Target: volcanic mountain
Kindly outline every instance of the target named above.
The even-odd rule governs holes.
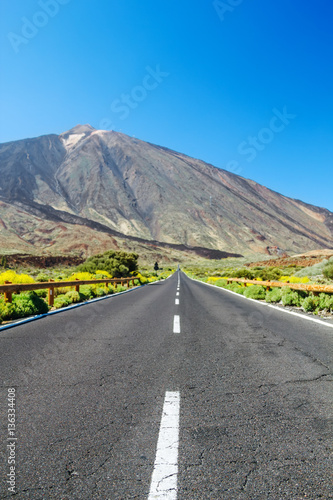
[[[0,244],[2,249],[15,234],[18,246],[36,246],[41,250],[57,246],[71,234],[81,234],[77,243],[84,241],[86,246],[97,244],[105,235],[140,241],[156,241],[173,246],[202,247],[241,254],[262,253],[273,247],[288,252],[302,252],[316,248],[333,248],[333,212],[283,196],[257,183],[180,153],[111,131],[96,130],[89,125],[79,125],[60,135],[50,135],[0,144]]]

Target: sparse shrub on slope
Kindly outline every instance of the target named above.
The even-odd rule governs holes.
[[[323,274],[324,270],[327,266],[331,264],[333,265],[333,257],[330,257],[328,260],[326,259],[312,266],[304,268],[299,271],[295,273],[295,276],[302,277],[308,276],[310,277],[317,276]]]
[[[243,269],[239,269],[231,273],[230,272],[230,277],[239,278],[250,279],[250,280],[254,278],[255,276],[255,275],[251,270],[246,268],[241,268]]]
[[[279,279],[282,275],[282,271],[278,268],[274,267],[270,267],[268,268],[260,269],[255,272],[255,277],[261,280],[262,281],[268,281],[266,280],[275,281],[279,281]]]
[[[323,275],[327,278],[333,280],[333,263],[329,262],[328,265],[327,263],[323,269]]]
[[[39,273],[36,278],[36,281],[39,282],[48,282],[50,278],[49,276],[44,273]]]

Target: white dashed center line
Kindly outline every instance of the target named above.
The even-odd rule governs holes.
[[[173,332],[174,333],[180,333],[180,316],[178,315],[174,315]]]
[[[176,298],[175,301],[175,305],[179,305],[179,299]]]
[[[179,291],[177,291],[176,294],[176,296],[179,296]]]
[[[177,500],[178,453],[179,435],[179,422],[180,396],[179,392],[170,392],[166,391],[161,421],[154,466],[148,500]]]

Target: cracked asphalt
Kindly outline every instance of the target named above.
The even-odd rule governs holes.
[[[168,280],[0,332],[1,415],[0,498],[78,500],[102,499],[119,500],[148,498],[165,391],[180,391],[179,453],[178,458],[178,498],[186,500],[333,499],[331,478],[332,466],[332,329],[240,298],[221,289],[213,288],[180,275],[180,305],[175,305],[177,273]],[[16,496],[7,492],[7,387],[16,387]],[[173,317],[180,314],[181,333],[173,334]]]

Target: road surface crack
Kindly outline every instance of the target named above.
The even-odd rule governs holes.
[[[156,486],[156,491],[158,491],[160,487],[160,484],[167,479],[173,477],[173,476],[177,476],[177,472],[165,476],[159,481],[158,482]],[[168,488],[167,491],[174,491],[177,489],[173,487],[172,488]],[[162,491],[165,491],[165,489],[162,489]]]
[[[256,470],[258,465],[257,461],[254,461],[252,462],[253,466],[248,472],[245,476],[245,478],[241,487],[241,490],[244,491],[246,489],[247,485],[248,482],[251,475]]]
[[[318,376],[311,379],[299,379],[287,381],[284,382],[284,385],[292,384],[305,383],[309,383],[318,381],[331,376],[330,372],[326,374],[322,374]]]

